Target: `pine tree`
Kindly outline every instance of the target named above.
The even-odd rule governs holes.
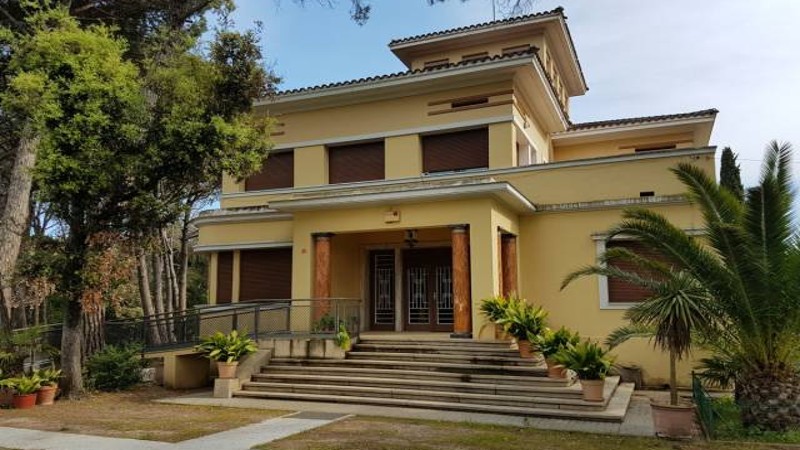
[[[736,196],[739,200],[744,200],[744,189],[741,180],[740,168],[737,162],[738,156],[732,151],[730,147],[724,147],[721,158],[720,175],[720,185]]]

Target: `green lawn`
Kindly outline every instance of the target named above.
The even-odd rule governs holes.
[[[476,450],[666,450],[731,450],[786,449],[784,445],[761,443],[745,443],[735,444],[719,442],[710,443],[701,441],[689,442],[676,442],[655,439],[569,432],[551,431],[527,428],[459,423],[358,417],[337,422],[328,426],[257,447],[258,449],[313,450],[390,450],[413,449]]]

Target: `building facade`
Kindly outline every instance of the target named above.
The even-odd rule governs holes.
[[[619,220],[623,208],[636,205],[652,208],[687,230],[700,228],[703,217],[683,198],[684,188],[667,169],[688,161],[714,174],[715,148],[708,145],[717,110],[582,123],[570,121],[570,99],[587,93],[587,86],[562,9],[391,41],[388,48],[408,67],[405,72],[286,91],[254,105],[256,113],[274,118],[273,149],[259,173],[245,180],[223,179],[220,208],[198,217],[199,241],[195,251],[210,253],[209,292],[212,304],[264,299],[361,298],[363,330],[404,332],[415,331],[445,332],[461,338],[494,339],[494,331],[478,311],[481,299],[512,291],[549,311],[551,325],[573,327],[585,337],[601,339],[622,323],[625,309],[642,297],[642,291],[602,278],[583,278],[562,291],[560,286],[566,274],[594,262],[607,246],[636,246],[635,242],[607,239],[603,232]],[[619,362],[640,364],[651,383],[667,377],[666,358],[643,342],[632,342],[619,349]]]

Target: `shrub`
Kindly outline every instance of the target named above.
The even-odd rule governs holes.
[[[543,333],[546,327],[547,312],[540,307],[530,305],[523,299],[510,298],[504,313],[497,323],[503,326],[506,332],[520,341],[526,340],[531,341],[535,341],[537,336]]]
[[[221,332],[217,332],[205,338],[202,343],[195,348],[202,353],[208,358],[215,361],[220,361],[228,363],[239,361],[242,357],[255,352],[258,350],[256,343],[248,337],[240,334],[236,329],[227,335]]]
[[[99,352],[91,356],[86,363],[87,377],[89,384],[96,389],[106,391],[124,390],[142,382],[142,369],[147,365],[141,354],[141,348],[137,346],[127,346],[121,347],[110,345]]]
[[[351,337],[344,323],[345,322],[340,322],[338,331],[335,336],[334,340],[337,346],[344,350],[349,350],[351,346]]]
[[[34,393],[40,389],[42,381],[35,373],[31,375],[23,375],[19,377],[6,379],[1,382],[2,386],[10,388],[14,390],[15,394],[20,395],[28,395]]]
[[[568,369],[573,370],[581,380],[604,380],[613,363],[613,357],[599,345],[589,340],[587,340],[576,345],[569,345],[554,355],[554,360]]]
[[[564,327],[562,327],[555,332],[549,329],[545,330],[543,334],[539,335],[534,342],[542,353],[545,358],[550,358],[563,349],[563,348],[576,345],[580,342],[580,338],[579,334]]]

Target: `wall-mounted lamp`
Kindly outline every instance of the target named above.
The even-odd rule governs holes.
[[[405,238],[404,240],[406,244],[409,248],[413,248],[418,242],[417,235],[417,230],[415,229],[410,229],[405,231]]]

